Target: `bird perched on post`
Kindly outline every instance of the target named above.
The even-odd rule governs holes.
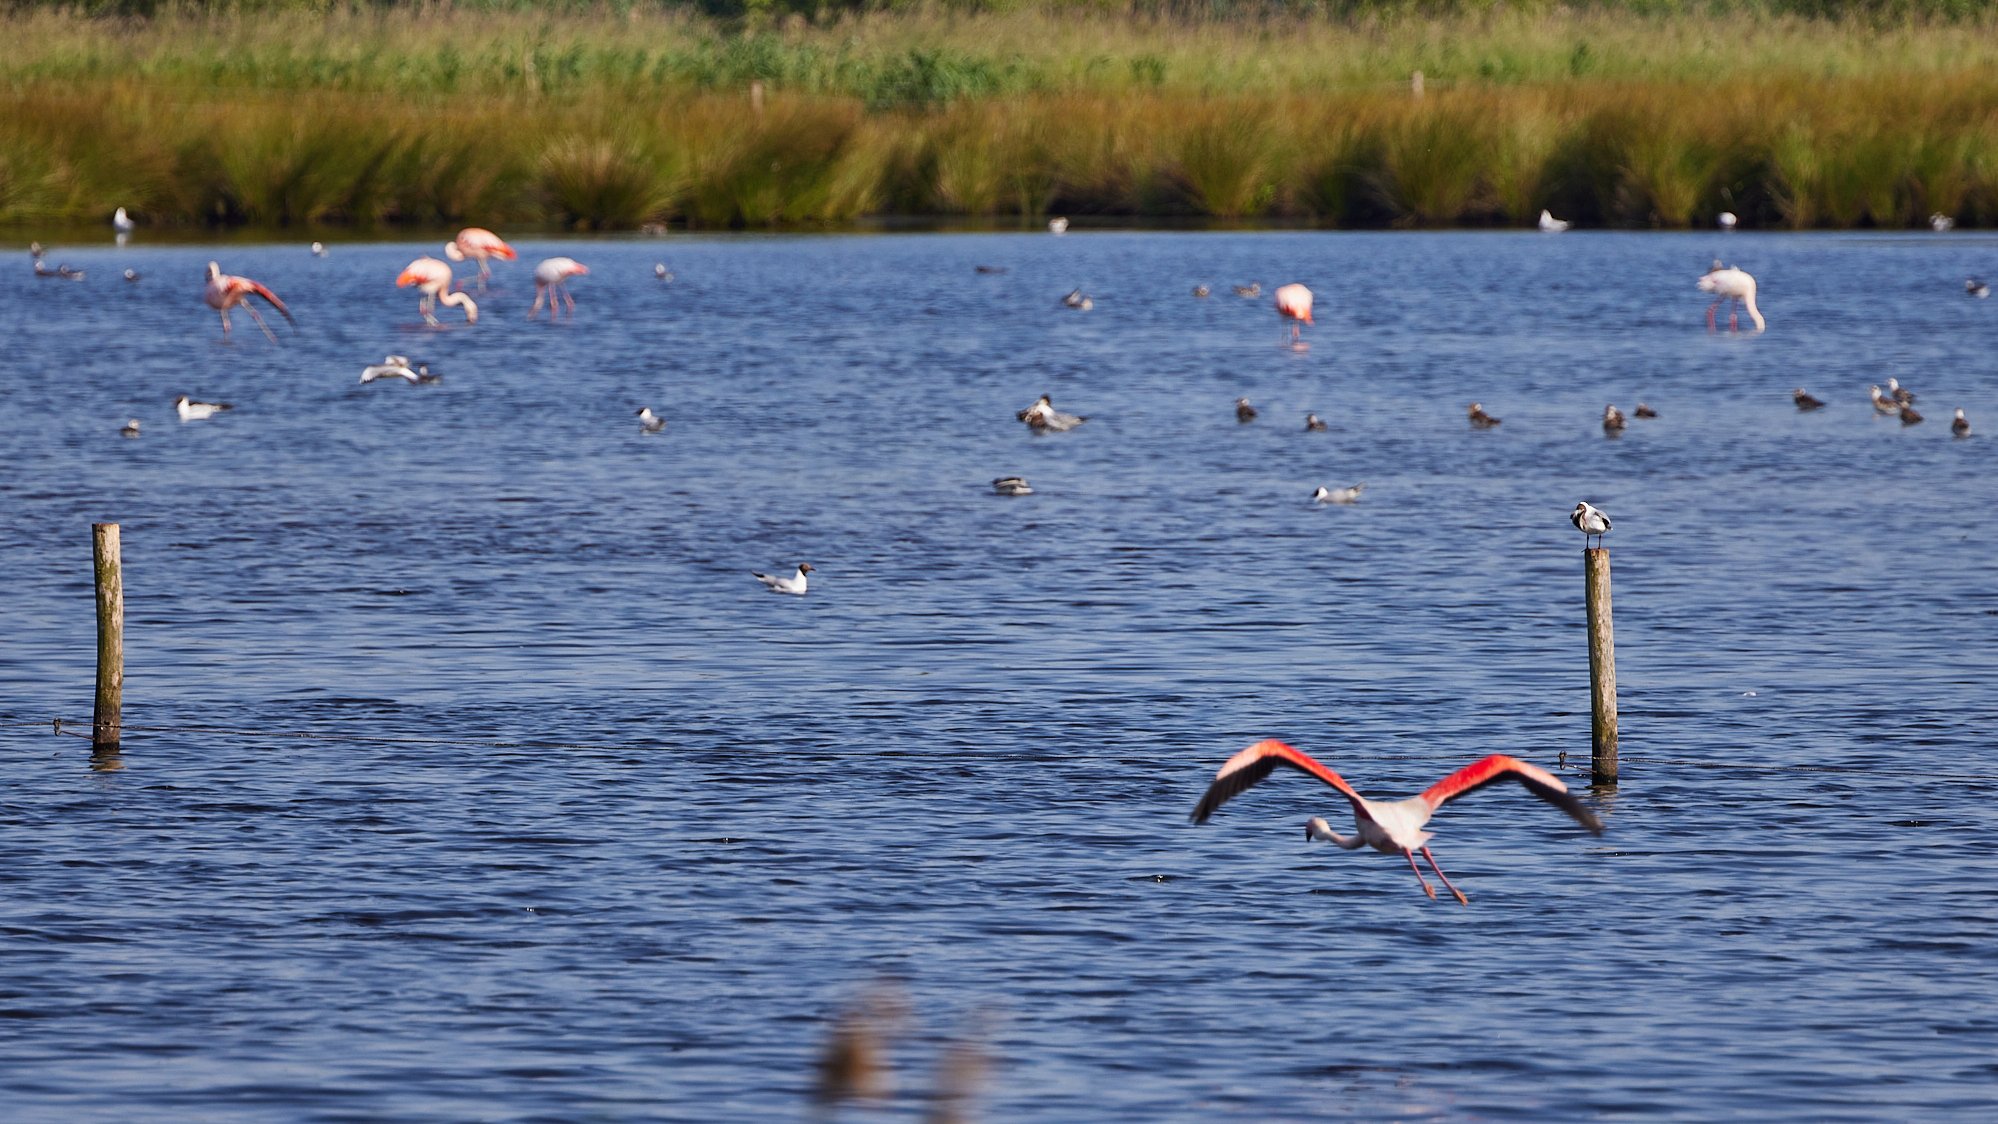
[[[1589,538],[1597,539],[1597,546],[1601,547],[1601,537],[1612,529],[1612,521],[1605,512],[1584,501],[1577,504],[1570,516],[1571,523],[1585,535],[1585,547]]]
[[[1330,841],[1346,851],[1369,847],[1383,854],[1403,854],[1428,897],[1437,897],[1414,859],[1419,851],[1447,890],[1463,905],[1469,899],[1448,881],[1427,845],[1433,834],[1421,829],[1449,801],[1501,781],[1516,781],[1542,800],[1555,805],[1593,834],[1603,831],[1599,818],[1571,794],[1561,780],[1533,765],[1505,755],[1492,754],[1443,778],[1419,794],[1399,801],[1371,801],[1361,796],[1336,772],[1283,742],[1271,738],[1247,747],[1224,763],[1192,813],[1194,823],[1204,823],[1226,802],[1268,777],[1279,765],[1312,776],[1340,792],[1351,804],[1357,835],[1339,836],[1322,817],[1312,817],[1306,824],[1306,840]]]

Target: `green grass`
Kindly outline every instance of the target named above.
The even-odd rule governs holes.
[[[1586,223],[1671,227],[1705,223],[1722,208],[1767,226],[1908,226],[1939,210],[1972,225],[1998,220],[1998,17],[1943,2],[1818,4],[1841,18],[1787,16],[1812,4],[1654,2],[1636,7],[1460,3],[1327,3],[1317,16],[1270,4],[1241,9],[1032,4],[785,15],[785,5],[738,6],[726,20],[643,3],[530,10],[506,2],[439,10],[272,3],[182,9],[147,20],[94,18],[32,4],[0,15],[11,49],[0,53],[0,224],[94,221],[123,204],[152,224],[557,223],[584,229],[672,219],[710,225],[836,223],[883,212],[1037,217],[1050,211],[1264,218],[1342,225],[1530,224],[1543,206]]]

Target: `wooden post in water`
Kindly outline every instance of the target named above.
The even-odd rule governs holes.
[[[1585,548],[1585,578],[1592,707],[1592,781],[1599,785],[1616,785],[1618,771],[1618,726],[1616,680],[1612,622],[1610,560],[1606,547]]]
[[[97,616],[97,675],[92,739],[94,749],[115,748],[120,744],[122,725],[123,636],[123,608],[120,527],[118,523],[94,523],[92,527]]]

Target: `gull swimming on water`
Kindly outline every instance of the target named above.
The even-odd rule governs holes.
[[[1965,284],[1966,296],[1979,299],[1988,298],[1990,294],[1990,286],[1982,280],[1973,277],[1966,279]]]
[[[1601,546],[1601,537],[1611,530],[1612,524],[1610,517],[1603,511],[1586,502],[1579,502],[1571,513],[1570,522],[1585,535],[1585,545],[1590,537],[1597,539],[1597,545]]]
[[[1246,285],[1234,285],[1233,290],[1239,296],[1245,299],[1252,299],[1260,296],[1263,289],[1259,281]]]
[[[1915,394],[1899,384],[1897,377],[1890,377],[1886,387],[1886,394],[1898,404],[1905,407],[1913,404],[1916,400]]]
[[[752,575],[765,585],[772,592],[802,596],[806,594],[808,583],[807,575],[815,569],[808,563],[800,563],[795,574],[790,577],[773,576],[752,571]]]
[[[370,365],[364,368],[360,375],[359,382],[364,385],[380,379],[389,378],[400,378],[412,383],[420,382],[420,376],[411,366],[408,358],[400,355],[388,355],[381,364]]]
[[[1538,224],[1539,231],[1546,233],[1561,233],[1570,229],[1571,223],[1564,220],[1556,219],[1547,209],[1543,209],[1540,213]]]
[[[1622,412],[1612,404],[1605,407],[1602,420],[1602,426],[1606,433],[1614,434],[1623,430],[1626,425],[1626,419]]]
[[[650,435],[662,433],[666,426],[666,419],[655,414],[648,405],[635,412],[641,423],[641,433]]]
[[[657,280],[663,282],[671,282],[675,277],[663,262],[661,263],[656,263],[654,267],[654,275]]]
[[[1869,388],[1871,400],[1876,412],[1883,414],[1894,414],[1902,408],[1900,404],[1891,397],[1883,393],[1879,385],[1874,385]]]
[[[1809,393],[1802,387],[1793,389],[1793,400],[1800,411],[1810,411],[1824,407],[1824,402]]]
[[[140,430],[141,424],[140,419],[132,418],[120,429],[121,436],[128,438],[138,438],[141,434]],[[1958,410],[1958,416],[1960,422],[1962,412]]]
[[[123,278],[129,282],[136,282],[140,280],[142,275],[138,271],[128,268],[123,271]]]
[[[1192,290],[1192,295],[1197,298],[1205,298],[1209,296],[1211,292],[1210,286],[1204,284],[1198,284]]]
[[[1018,412],[1015,416],[1036,431],[1047,431],[1062,432],[1070,430],[1084,423],[1088,417],[1060,412],[1052,408],[1050,396],[1044,394],[1031,406]]]
[[[1062,298],[1061,303],[1067,307],[1078,310],[1087,311],[1093,309],[1093,300],[1082,292],[1081,288],[1076,288]]]
[[[1363,481],[1348,487],[1337,489],[1329,489],[1322,485],[1317,487],[1311,498],[1315,502],[1321,504],[1350,504],[1358,501],[1366,486]]]
[[[1314,413],[1307,413],[1305,428],[1306,432],[1323,431],[1328,429],[1327,423]]]
[[[311,242],[309,249],[312,255],[316,257],[327,257],[327,250],[324,244],[318,241]]]
[[[1638,418],[1655,418],[1658,416],[1655,409],[1640,401],[1636,406],[1633,412],[1634,416]]]
[[[1723,231],[1733,231],[1738,224],[1738,217],[1731,211],[1722,211],[1716,217],[1716,223],[1718,228]]]
[[[1480,402],[1474,402],[1469,405],[1468,414],[1470,424],[1475,428],[1486,429],[1500,425],[1502,420],[1485,412]]]
[[[174,401],[176,411],[181,421],[203,420],[213,417],[216,413],[233,409],[233,405],[229,403],[208,403],[191,401],[187,395],[181,395]]]
[[[1972,428],[1967,420],[1964,408],[1956,408],[1951,426],[1951,431],[1954,437],[1961,438],[1969,436]]]
[[[1939,211],[1931,215],[1929,219],[1932,230],[1938,233],[1947,233],[1955,227],[1955,219]]]
[[[1235,400],[1235,413],[1238,423],[1245,424],[1253,421],[1258,415],[1258,411],[1245,396]]]
[[[1065,234],[1069,227],[1069,220],[1064,217],[1056,217],[1050,219],[1048,223],[1048,229],[1052,234],[1059,235]]]
[[[1904,426],[1922,423],[1924,417],[1911,405],[1905,405],[1900,408],[1900,420]]]
[[[1033,491],[1026,478],[1018,476],[1008,476],[992,480],[992,486],[996,494],[1013,497],[1031,495]]]

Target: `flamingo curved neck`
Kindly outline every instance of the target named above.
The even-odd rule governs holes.
[[[465,307],[468,322],[475,322],[477,318],[477,306],[467,293],[461,292],[442,292],[438,297],[438,303],[447,307]]]

